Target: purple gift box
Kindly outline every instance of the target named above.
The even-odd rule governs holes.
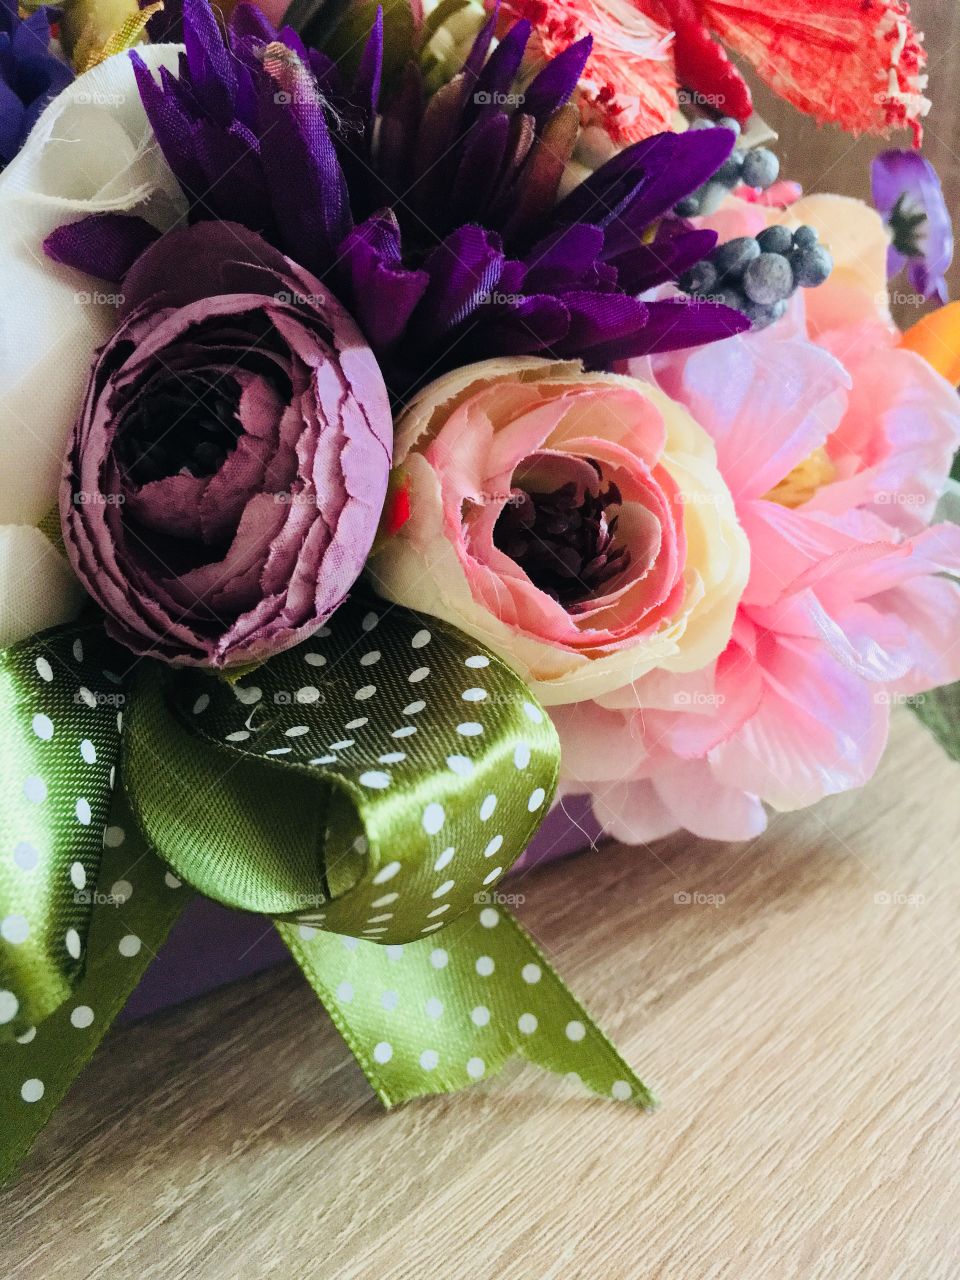
[[[121,1020],[134,1020],[205,993],[227,983],[243,979],[291,958],[268,918],[231,910],[199,897],[187,907],[125,1007]],[[580,850],[594,843],[602,833],[592,813],[588,796],[567,797],[553,809],[510,874],[517,875],[539,864]]]

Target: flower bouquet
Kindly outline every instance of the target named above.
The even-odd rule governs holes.
[[[925,56],[903,0],[834,0],[781,28],[782,9],[681,0],[297,4],[282,16],[241,4],[226,21],[203,0],[176,6],[66,3],[58,20],[0,1],[0,228],[6,282],[0,355],[2,776],[0,999],[4,1169],[11,1171],[129,997],[193,891],[252,920],[269,916],[385,1104],[459,1088],[491,1074],[515,1052],[617,1100],[648,1106],[651,1096],[506,909],[510,869],[570,848],[582,830],[646,843],[681,827],[706,839],[747,840],[780,812],[865,783],[878,765],[893,704],[910,701],[953,751],[960,531],[951,520],[950,470],[960,442],[960,318],[945,297],[952,233],[935,174],[916,149],[884,152],[873,167],[874,204],[803,192],[786,178],[729,48],[800,110],[855,131],[922,130]],[[905,333],[891,320],[886,279],[902,269],[934,308]]]

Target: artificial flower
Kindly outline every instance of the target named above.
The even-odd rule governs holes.
[[[387,598],[444,618],[497,651],[527,679],[546,705],[574,702],[621,687],[657,666],[680,672],[703,667],[723,649],[747,574],[749,557],[728,490],[720,478],[711,441],[683,409],[655,388],[617,374],[585,373],[579,365],[527,358],[491,360],[445,375],[421,391],[397,423],[395,462],[409,494],[409,518],[381,544],[370,565],[375,585]]]
[[[128,57],[115,57],[70,84],[42,114],[22,150],[0,175],[0,242],[4,287],[0,303],[0,467],[8,479],[0,496],[0,643],[9,644],[72,615],[82,595],[65,560],[36,527],[55,510],[66,440],[80,407],[92,355],[116,325],[117,290],[103,287],[43,256],[43,240],[63,221],[88,215],[129,211],[150,218],[158,228],[170,227],[185,208],[177,185],[151,140]],[[147,48],[142,53],[152,67],[175,64],[176,51]]]
[[[341,603],[363,567],[380,516],[389,471],[392,425],[386,390],[374,358],[349,315],[318,281],[246,229],[230,223],[205,223],[166,234],[142,255],[127,276],[119,328],[99,353],[68,453],[59,503],[67,553],[78,576],[106,613],[109,632],[133,650],[179,664],[229,667],[264,659],[313,633]]]
[[[73,74],[69,66],[51,50],[50,21],[45,7],[20,20],[16,0],[0,0],[0,169],[14,158],[45,106],[71,82]]]
[[[735,141],[727,129],[687,135],[664,134],[626,149],[555,206],[557,187],[579,127],[576,110],[567,103],[590,52],[589,38],[546,65],[526,88],[518,108],[496,105],[515,78],[531,30],[518,22],[489,56],[495,21],[489,21],[460,74],[424,105],[418,71],[412,67],[397,93],[381,102],[382,22],[376,20],[352,85],[344,86],[334,65],[285,30],[278,36],[262,15],[244,4],[235,13],[228,45],[206,0],[186,0],[186,53],[178,76],[157,82],[139,55],[133,54],[141,92],[160,147],[191,205],[192,219],[227,218],[255,228],[284,253],[330,283],[358,320],[398,397],[440,369],[483,356],[535,352],[558,357],[576,356],[596,367],[639,353],[706,342],[747,327],[744,316],[726,307],[681,298],[643,301],[636,294],[675,277],[713,245],[713,234],[663,216],[722,163]],[[344,124],[338,133],[327,128],[331,110]]]
[[[893,279],[905,266],[908,282],[925,298],[944,304],[949,300],[945,276],[953,258],[953,236],[952,223],[937,174],[932,165],[920,153],[904,150],[887,150],[874,159],[871,170],[872,197],[875,206],[882,216],[891,237],[887,266],[888,276]]]
[[[960,677],[960,584],[946,575],[960,573],[960,527],[930,523],[960,438],[960,409],[954,389],[914,353],[900,348],[883,301],[883,228],[877,215],[856,201],[815,197],[800,202],[790,214],[821,227],[837,257],[837,270],[820,291],[791,303],[791,314],[782,325],[687,356],[663,356],[644,363],[646,374],[690,411],[717,444],[719,465],[751,544],[751,571],[727,648],[715,663],[687,676],[656,672],[626,690],[559,713],[568,790],[595,790],[597,818],[622,838],[647,841],[678,827],[712,838],[744,839],[764,829],[766,805],[785,811],[864,783],[873,773],[886,741],[891,703]],[[739,229],[751,227],[752,209]]]

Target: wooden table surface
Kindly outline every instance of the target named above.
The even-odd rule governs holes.
[[[113,1031],[42,1137],[17,1187],[0,1197],[0,1272],[9,1279],[238,1280],[300,1276],[347,1280],[955,1280],[960,1276],[960,1004],[957,981],[960,925],[960,773],[906,711],[896,713],[890,751],[869,787],[798,815],[779,816],[762,838],[743,847],[675,837],[644,850],[609,846],[524,877],[521,915],[581,997],[662,1097],[661,1110],[649,1116],[587,1096],[531,1067],[518,1065],[465,1093],[384,1112],[300,975],[287,966],[131,1028]],[[864,194],[867,159],[877,144],[819,130],[762,97],[763,113],[782,130],[785,169],[808,187]],[[931,0],[914,6],[927,30],[939,106],[928,130],[928,153],[942,169],[954,208],[960,191],[957,84],[960,8]],[[723,897],[719,906],[677,903],[681,891]]]

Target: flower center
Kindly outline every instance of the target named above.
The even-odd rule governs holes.
[[[821,446],[815,449],[810,455],[797,465],[775,486],[764,495],[766,500],[791,508],[797,507],[811,499],[822,486],[831,482],[835,478],[836,470],[825,449]]]
[[[141,396],[126,416],[122,428],[117,434],[117,454],[121,465],[132,483],[141,485],[177,474],[188,474],[198,478],[215,474],[236,445],[242,430],[237,414],[239,391],[233,379],[227,378],[214,382],[202,375],[190,374],[177,381],[168,381],[151,393]]]
[[[922,256],[923,240],[926,229],[927,217],[925,210],[905,191],[899,196],[889,217],[889,226],[893,247],[907,258]]]
[[[536,587],[574,613],[599,594],[602,587],[630,564],[630,550],[624,545],[616,545],[615,538],[622,499],[617,485],[611,482],[604,488],[599,484],[600,468],[593,462],[599,480],[593,488],[578,485],[573,479],[546,493],[517,488],[495,524],[493,543],[522,568]]]

